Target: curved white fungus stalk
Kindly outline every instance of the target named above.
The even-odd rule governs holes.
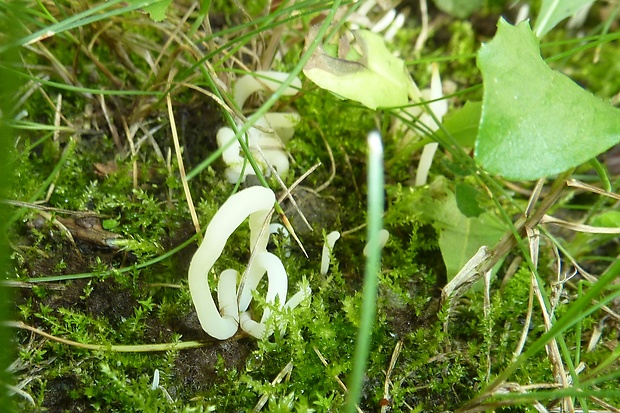
[[[224,273],[220,276],[218,298],[220,302],[220,308],[224,308],[224,314],[220,314],[211,294],[208,278],[209,273],[215,262],[219,258],[228,239],[237,227],[249,216],[251,233],[251,246],[258,251],[265,250],[269,235],[267,231],[260,235],[261,226],[268,218],[275,201],[275,196],[272,190],[261,187],[251,187],[237,193],[228,199],[217,212],[207,227],[204,239],[191,261],[189,269],[189,287],[193,302],[196,309],[201,326],[210,336],[222,340],[232,337],[237,331],[239,322],[238,309],[236,302],[236,272],[231,270]]]
[[[394,9],[389,9],[370,29],[371,31],[377,33],[383,32],[385,30],[393,23],[397,15],[397,11]]]
[[[403,26],[406,20],[406,15],[403,13],[399,13],[396,17],[393,22],[388,29],[384,34],[385,41],[391,42],[393,40],[397,33]]]
[[[368,0],[364,2],[363,2],[361,6],[357,9],[357,14],[364,16],[368,16],[366,15],[370,12],[377,2],[374,0]]]
[[[380,248],[383,248],[386,244],[389,239],[390,234],[387,230],[383,229],[382,228],[379,232],[379,242]],[[363,255],[366,256],[367,254],[368,244],[366,244],[363,250]]]
[[[256,288],[262,277],[267,272],[269,284],[266,299],[266,304],[273,304],[278,299],[280,309],[284,306],[286,298],[288,286],[288,281],[286,272],[279,258],[268,252],[260,252],[255,257],[248,270],[248,278],[244,286],[239,300],[240,322],[240,327],[249,334],[259,339],[264,337],[266,332],[265,322],[269,316],[271,312],[270,308],[265,308],[260,323],[252,320],[250,312],[246,311],[252,299],[252,293]]]
[[[275,169],[279,175],[284,175],[288,172],[289,166],[288,156],[284,151],[284,147],[282,141],[273,133],[268,134],[252,127],[248,132],[249,149],[262,169],[268,175],[269,170],[265,165],[269,165]],[[231,183],[236,183],[239,179],[245,161],[240,144],[235,138],[235,134],[232,129],[223,126],[217,133],[217,138],[218,146],[226,148],[222,154],[222,158],[228,166],[226,170],[227,180]],[[247,175],[256,174],[248,163],[245,168],[241,181],[244,182]]]
[[[330,261],[330,254],[333,249],[335,242],[339,239],[341,235],[338,231],[333,231],[326,236],[322,251],[321,266],[320,273],[324,275],[328,272]]]
[[[239,322],[239,314],[238,305],[236,297],[237,291],[237,285],[238,271],[231,269],[226,269],[220,274],[217,291],[217,296],[220,315],[224,318],[231,318]]]
[[[240,314],[240,327],[249,334],[259,339],[267,337],[273,334],[273,329],[267,329],[267,325],[265,323],[270,315],[270,313],[264,313],[260,323],[253,320],[251,318],[250,312],[247,311]],[[297,307],[300,303],[309,298],[311,294],[311,290],[306,280],[303,280],[299,291],[292,296],[283,306],[281,304],[280,308],[284,310],[291,310]],[[275,320],[282,334],[286,331],[286,323],[281,320]]]
[[[285,303],[288,287],[288,280],[286,272],[280,259],[271,253],[265,251],[256,254],[247,271],[247,278],[239,297],[238,304],[239,311],[243,312],[247,310],[252,299],[252,291],[254,291],[265,273],[267,273],[269,281],[266,302],[271,303],[275,302],[276,297],[279,297],[282,307]],[[266,309],[264,315],[268,313],[268,309]]]
[[[265,308],[260,322],[254,321],[248,309],[252,299],[252,294],[266,272],[268,277],[268,284],[265,302],[271,304],[278,302],[279,308],[294,308],[311,293],[307,284],[287,302],[288,280],[285,268],[279,258],[266,250],[270,232],[267,226],[275,200],[275,194],[270,189],[254,186],[243,190],[230,197],[217,212],[207,227],[204,239],[191,261],[189,271],[189,289],[203,330],[213,337],[222,340],[232,337],[240,327],[249,334],[257,338],[264,338],[273,332],[266,329],[265,322],[269,317],[271,312],[270,308]],[[237,293],[237,271],[230,269],[224,270],[220,275],[217,292],[219,311],[212,297],[208,280],[209,272],[221,254],[230,235],[249,216],[250,248],[252,257],[247,269],[245,282]],[[284,331],[284,325],[280,323],[280,328]]]
[[[307,280],[303,279],[300,286],[300,290],[291,297],[285,304],[283,308],[286,309],[293,309],[298,306],[301,302],[310,297],[311,293],[311,290]]]
[[[282,142],[287,142],[293,135],[295,126],[299,123],[301,118],[299,114],[294,112],[275,112],[273,113],[266,113],[263,118],[268,125],[275,132]]]
[[[427,105],[427,111],[432,112],[436,120],[427,112],[422,113],[418,120],[422,124],[430,131],[436,131],[439,127],[438,123],[440,123],[448,108],[448,103],[446,99],[441,99],[443,96],[441,80],[437,64],[432,64],[432,75],[429,100],[433,101]],[[423,150],[418,166],[415,185],[420,186],[425,185],[427,181],[429,172],[433,158],[438,146],[438,142],[433,142],[426,145]]]
[[[269,164],[277,171],[278,175],[283,176],[288,172],[289,166],[289,162],[288,157],[283,150],[263,150],[262,155],[267,162]],[[266,175],[269,176],[268,172]]]
[[[388,8],[391,6],[383,1],[368,0],[361,2],[361,6],[353,13],[347,17],[347,22],[349,22],[351,30],[357,30],[361,28],[366,28],[375,33],[385,32],[383,36],[386,41],[392,41],[398,31],[404,24],[406,17],[406,13],[402,12],[399,13],[395,8]],[[383,13],[381,17],[377,19],[368,16],[378,2],[378,12]]]
[[[153,381],[151,385],[151,390],[158,390],[156,389],[160,386],[159,385],[160,374],[158,369],[155,369],[154,374]]]
[[[428,179],[428,174],[430,170],[435,153],[438,147],[438,142],[430,142],[424,146],[420,159],[418,166],[416,175],[415,186],[422,186],[426,184]]]

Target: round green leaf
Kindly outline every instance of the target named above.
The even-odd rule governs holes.
[[[475,150],[475,158],[488,172],[516,180],[532,180],[558,173],[579,165],[603,152],[620,141],[620,111],[614,108],[580,87],[567,77],[549,68],[540,56],[539,41],[532,32],[528,22],[513,26],[501,19],[498,24],[497,35],[487,44],[482,46],[478,54],[477,62],[483,76],[484,90],[482,112]]]

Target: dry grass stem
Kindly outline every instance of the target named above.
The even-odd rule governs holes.
[[[620,194],[609,192],[602,189],[582,182],[575,179],[571,179],[567,181],[567,186],[577,188],[608,197],[618,200],[620,200]]]
[[[289,377],[293,369],[293,363],[289,362],[278,374],[271,383],[272,387],[280,383],[285,377]],[[269,393],[264,393],[259,400],[252,411],[257,412],[261,410],[267,402],[269,398]]]
[[[423,49],[429,34],[429,18],[428,11],[427,0],[419,0],[421,17],[422,24],[421,31],[416,40],[414,48],[415,53],[419,53]]]
[[[104,95],[98,95],[99,101],[100,106],[105,119],[111,134],[114,142],[118,150],[122,152],[123,146],[118,131],[108,111]]]
[[[20,321],[6,321],[1,324],[6,326],[25,330],[29,331],[53,341],[79,348],[98,351],[131,352],[154,352],[178,350],[204,347],[208,343],[201,341],[193,341],[168,343],[137,345],[105,345],[81,343],[71,340],[61,338],[47,333],[35,327],[30,326]]]
[[[526,228],[529,243],[530,253],[530,258],[534,266],[531,275],[531,281],[534,287],[534,292],[539,302],[545,326],[545,330],[548,331],[552,328],[552,317],[550,313],[550,309],[547,309],[543,295],[544,287],[539,284],[539,278],[535,271],[537,272],[538,264],[540,237],[540,232],[535,228]],[[559,349],[555,336],[546,346],[548,356],[551,363],[556,381],[566,388],[570,386]],[[571,398],[564,398],[563,403],[568,412],[574,412],[573,402]]]
[[[548,215],[544,215],[539,223],[544,224],[549,224],[559,226],[573,231],[580,232],[598,234],[620,234],[620,227],[600,227],[574,223]]]
[[[530,282],[530,287],[529,294],[527,311],[519,341],[513,353],[513,357],[512,362],[516,361],[517,357],[521,355],[522,352],[529,334],[533,311],[534,295],[534,283]]]
[[[180,176],[189,210],[195,230],[198,235],[201,231],[199,222],[194,205],[192,197],[186,177],[183,159],[179,142],[172,104],[169,92],[166,96],[166,102],[168,110],[168,114],[173,140]]]
[[[396,344],[393,351],[388,368],[385,374],[386,376],[384,384],[384,389],[383,398],[381,401],[381,413],[385,413],[389,411],[390,407],[390,402],[391,398],[389,394],[389,391],[391,383],[391,377],[399,356],[403,348],[404,344],[403,340],[399,340]]]
[[[322,191],[328,187],[336,176],[336,164],[331,147],[324,134],[320,126],[317,122],[313,122],[313,125],[316,129],[320,135],[323,141],[330,159],[330,175],[325,182],[315,189],[315,192],[318,193]]]

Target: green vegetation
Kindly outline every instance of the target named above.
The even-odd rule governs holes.
[[[6,132],[6,175],[12,184],[3,194],[8,265],[1,290],[12,294],[6,317],[9,335],[8,374],[0,384],[7,395],[6,411],[318,412],[345,411],[348,387],[359,392],[360,411],[583,411],[620,409],[620,352],[618,345],[620,246],[618,123],[620,53],[617,2],[595,2],[582,27],[568,28],[565,22],[581,0],[562,10],[553,2],[531,2],[532,27],[509,24],[517,13],[502,1],[463,2],[404,2],[397,10],[410,14],[383,47],[382,35],[346,39],[352,21],[376,23],[389,11],[376,6],[362,16],[363,2],[306,0],[289,2],[165,1],[23,1],[0,3],[0,69],[2,88],[1,130]],[[283,199],[271,221],[291,224],[308,256],[290,235],[271,234],[268,250],[285,264],[290,297],[307,280],[312,296],[290,311],[266,300],[267,282],[259,284],[250,308],[258,315],[268,305],[276,315],[266,322],[275,334],[259,341],[240,330],[234,337],[218,342],[202,330],[188,288],[188,267],[209,222],[230,194],[255,183],[271,187],[279,198],[290,188],[297,205]],[[245,183],[228,184],[217,132],[227,125],[237,134],[243,153],[252,155],[243,136],[268,113],[296,111],[301,118],[285,148],[290,169],[280,182],[250,158],[243,167],[254,170]],[[273,93],[255,93],[239,109],[232,93],[237,78],[259,70],[291,73]],[[211,286],[226,267],[242,272],[251,258],[247,224],[234,231],[209,277]],[[433,66],[437,65],[448,110],[440,125],[428,108]],[[367,136],[373,129],[382,133],[385,173],[370,177]],[[415,174],[426,144],[439,141],[426,185],[415,186]],[[327,273],[319,271],[325,233],[340,231]],[[304,75],[307,61],[331,80],[319,87]],[[382,108],[381,95],[400,85],[398,107]],[[382,221],[391,236],[380,253],[374,234]],[[370,99],[354,77],[360,72],[373,82]],[[299,94],[284,95],[296,75],[302,80]],[[393,52],[393,58],[370,64],[364,58]],[[354,354],[359,337],[370,337],[366,363],[364,345]],[[297,179],[321,163],[294,188]],[[372,89],[387,78],[391,86]],[[510,106],[513,97],[527,102]],[[370,244],[368,259],[361,253]]]

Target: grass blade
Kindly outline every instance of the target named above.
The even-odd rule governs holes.
[[[379,233],[382,228],[382,222],[384,199],[384,184],[383,151],[381,137],[377,130],[369,133],[368,140],[369,152],[368,156],[367,195],[367,235],[368,239],[367,250],[368,254],[366,260],[361,318],[356,345],[353,369],[350,381],[346,412],[354,413],[359,399],[370,346],[372,329],[376,313],[376,303],[378,280],[378,274],[380,270],[381,250]]]

